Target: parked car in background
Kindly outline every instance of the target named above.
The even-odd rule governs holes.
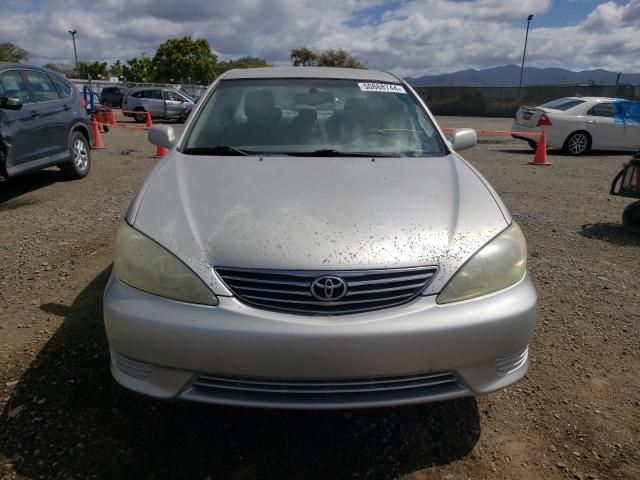
[[[546,132],[547,147],[562,149],[568,155],[581,155],[591,150],[603,150],[636,151],[640,149],[640,102],[604,97],[566,97],[549,102],[537,107],[519,107],[511,131],[518,132]],[[538,138],[515,133],[511,136],[527,141],[535,149]]]
[[[20,64],[0,63],[0,177],[7,178],[54,165],[58,166],[71,178],[81,178],[88,174],[90,167],[90,151],[91,139],[89,119],[81,103],[80,93],[67,78],[55,72],[39,67]]]
[[[123,100],[125,95],[130,89],[126,87],[120,86],[113,86],[111,87],[106,87],[101,90],[100,97],[100,103],[106,106],[110,107],[114,107],[121,108],[123,104]]]
[[[355,408],[437,401],[499,390],[521,379],[526,373],[537,308],[537,295],[527,273],[527,248],[523,234],[490,184],[456,152],[476,145],[478,135],[471,129],[457,129],[448,141],[422,100],[407,83],[392,74],[361,69],[275,67],[229,71],[220,76],[199,102],[190,125],[178,141],[171,125],[154,125],[149,131],[149,141],[172,150],[145,180],[127,212],[116,238],[113,271],[104,295],[104,319],[111,352],[111,368],[115,379],[127,388],[155,397],[270,408]]]
[[[151,113],[152,118],[157,119],[178,120],[184,122],[196,103],[191,98],[179,91],[173,88],[149,87],[139,87],[131,90],[124,96],[123,105],[124,115],[128,117],[133,117],[138,122],[145,122],[147,111]]]

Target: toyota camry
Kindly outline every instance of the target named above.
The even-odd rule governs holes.
[[[155,125],[148,133],[151,143],[171,149],[148,176],[129,207],[116,237],[113,270],[104,295],[104,318],[111,354],[111,371],[118,382],[129,389],[155,397],[267,408],[350,408],[408,404],[456,398],[499,390],[521,379],[528,369],[528,347],[534,331],[537,297],[527,273],[527,248],[522,232],[488,182],[456,152],[476,145],[476,131],[458,128],[447,139],[424,103],[406,82],[392,74],[361,69],[275,67],[229,71],[217,78],[199,102],[179,138],[169,125]]]

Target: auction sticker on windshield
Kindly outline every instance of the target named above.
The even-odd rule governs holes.
[[[361,91],[383,92],[394,93],[399,93],[406,94],[405,89],[400,85],[391,84],[373,83],[357,83]]]

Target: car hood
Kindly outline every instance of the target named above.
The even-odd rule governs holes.
[[[146,181],[128,213],[129,223],[174,253],[195,271],[217,294],[230,295],[213,271],[214,266],[274,269],[335,270],[389,268],[436,265],[440,268],[426,293],[436,293],[469,257],[507,226],[511,220],[499,199],[477,172],[455,154],[433,158],[370,158],[195,156],[172,152],[156,168]]]

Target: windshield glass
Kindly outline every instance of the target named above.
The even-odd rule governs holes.
[[[264,154],[336,156],[341,154],[376,156],[442,156],[446,151],[432,123],[414,96],[400,85],[332,79],[257,79],[253,80],[223,80],[206,101],[188,136],[182,152],[188,154],[235,154]]]

